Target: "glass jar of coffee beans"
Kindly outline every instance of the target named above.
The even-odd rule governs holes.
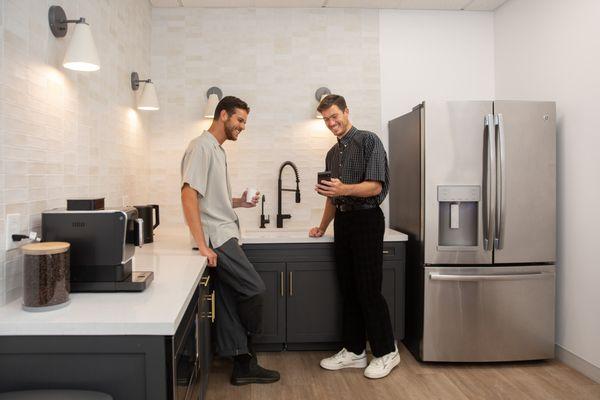
[[[69,303],[70,281],[70,263],[69,252],[70,244],[65,242],[44,242],[40,243],[33,243],[25,245],[21,248],[24,255],[23,288],[23,309],[29,311],[46,311],[64,307]]]

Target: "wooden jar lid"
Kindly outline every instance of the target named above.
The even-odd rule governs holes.
[[[23,254],[30,255],[45,255],[58,254],[63,253],[69,250],[70,243],[66,242],[42,242],[38,243],[32,243],[25,245],[21,247]]]

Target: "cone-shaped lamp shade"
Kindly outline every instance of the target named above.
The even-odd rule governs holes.
[[[156,90],[154,84],[151,82],[146,82],[139,100],[137,109],[142,110],[159,110],[159,105]]]
[[[316,118],[319,119],[323,119],[323,117],[319,111],[317,111],[315,115]],[[320,101],[319,99],[319,105],[320,103],[323,99],[324,98],[328,95],[327,94],[323,94],[321,97]]]
[[[75,28],[65,55],[63,66],[69,69],[79,71],[96,71],[100,69],[100,62],[89,25],[84,22],[75,24]]]
[[[216,107],[219,102],[219,98],[217,94],[213,93],[209,95],[205,109],[204,116],[206,118],[213,118]]]

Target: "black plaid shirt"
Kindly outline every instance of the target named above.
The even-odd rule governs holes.
[[[356,205],[361,204],[380,205],[388,193],[389,183],[389,173],[386,152],[380,139],[372,132],[359,130],[353,126],[328,152],[326,158],[326,170],[331,171],[332,177],[340,179],[344,184],[356,184],[365,181],[378,181],[382,183],[382,190],[379,195],[370,197],[341,196],[332,198],[333,205],[349,204]]]

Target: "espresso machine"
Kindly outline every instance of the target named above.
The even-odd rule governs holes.
[[[111,209],[100,209],[82,210],[77,207],[69,207],[65,209],[55,209],[42,212],[42,236],[44,241],[58,241],[71,243],[71,292],[80,292],[142,291],[153,281],[153,271],[132,271],[132,262],[136,246],[141,246],[144,242],[143,238],[144,234],[143,220],[139,218],[137,208],[127,207]]]

